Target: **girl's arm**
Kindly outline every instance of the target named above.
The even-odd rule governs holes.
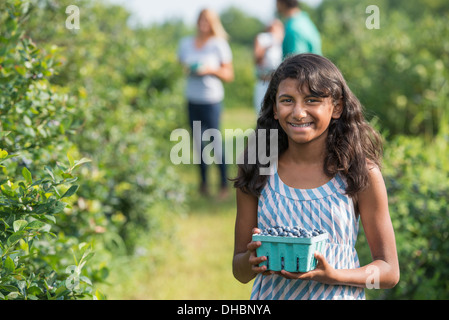
[[[369,187],[358,195],[358,204],[361,220],[365,234],[372,256],[373,262],[362,268],[364,275],[360,278],[365,279],[365,282],[361,285],[366,285],[367,278],[373,278],[373,272],[379,272],[379,288],[392,288],[398,283],[400,274],[397,254],[395,237],[388,207],[388,197],[384,181],[381,172],[378,167],[374,167],[369,170],[370,183]],[[342,272],[343,281],[347,275]]]
[[[267,267],[257,267],[258,264],[266,260],[266,257],[256,257],[255,250],[262,244],[259,242],[252,242],[252,235],[257,229],[257,211],[258,199],[252,195],[246,194],[239,189],[236,190],[237,205],[237,211],[235,227],[235,241],[234,246],[233,269],[234,277],[242,283],[246,283],[253,279],[258,272],[264,272]]]
[[[316,255],[318,262],[316,269],[306,273],[292,273],[281,271],[283,275],[289,278],[310,279],[333,285],[346,285],[386,289],[394,287],[399,280],[399,269],[394,232],[389,213],[386,187],[380,171],[377,167],[370,170],[370,186],[358,195],[358,204],[360,216],[367,240],[369,246],[371,251],[373,261],[369,264],[356,269],[334,269],[327,263],[322,255]]]

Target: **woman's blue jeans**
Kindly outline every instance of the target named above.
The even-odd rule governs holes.
[[[201,137],[193,137],[197,146],[200,146],[199,151],[197,147],[196,153],[199,153],[201,181],[203,185],[207,185],[207,165],[204,161],[202,156],[205,145],[212,142],[206,141],[205,143],[202,139],[204,131],[208,129],[219,129],[220,119],[222,108],[222,103],[202,104],[193,103],[189,101],[188,104],[189,123],[193,132],[194,121],[200,121],[201,127]],[[225,157],[223,145],[220,145],[219,148],[214,149],[216,157],[220,157],[222,161],[217,161],[219,167],[221,183],[221,187],[226,187],[227,183]]]

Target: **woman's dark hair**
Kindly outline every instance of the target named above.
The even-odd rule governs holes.
[[[278,0],[278,1],[283,3],[287,8],[292,8],[299,7],[299,1],[297,0]]]
[[[381,168],[382,142],[381,137],[364,118],[362,105],[346,84],[343,76],[337,67],[329,60],[321,56],[313,54],[300,54],[286,58],[274,73],[264,98],[262,107],[257,121],[256,132],[256,142],[259,137],[259,129],[278,129],[278,157],[288,148],[288,138],[278,121],[274,119],[273,107],[276,103],[276,95],[280,82],[288,78],[299,80],[299,89],[306,85],[312,95],[323,97],[331,97],[334,105],[342,101],[343,110],[340,118],[331,120],[328,131],[326,154],[324,164],[324,172],[330,177],[334,176],[339,173],[346,178],[347,184],[346,192],[350,197],[355,197],[357,193],[367,187],[369,182],[368,175],[370,166],[375,165]],[[269,176],[259,174],[260,168],[264,166],[258,161],[254,164],[249,163],[248,146],[244,152],[244,163],[239,165],[238,175],[234,180],[234,187],[239,188],[246,193],[259,196]],[[266,136],[266,155],[270,154],[269,134],[264,134],[261,139]]]

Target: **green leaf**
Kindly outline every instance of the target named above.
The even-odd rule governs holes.
[[[52,177],[53,181],[55,181],[54,173],[53,172],[52,168],[48,166],[45,166],[44,169],[48,172],[51,177]]]
[[[82,164],[89,162],[91,162],[91,160],[86,158],[82,158],[82,159],[75,161],[75,163],[72,167],[72,169],[76,167],[81,165]]]
[[[10,273],[13,273],[15,269],[15,265],[13,260],[8,256],[4,262],[3,267],[5,269]]]
[[[26,68],[22,66],[17,66],[16,64],[15,69],[20,75],[25,76],[26,74]]]
[[[104,295],[97,289],[95,292],[94,299],[95,300],[106,300],[106,296]]]
[[[88,277],[84,276],[80,276],[80,280],[91,286],[92,286],[92,282],[91,281]]]
[[[31,222],[26,226],[29,229],[36,229],[36,230],[41,228],[46,225],[45,224],[44,222],[37,220],[35,220]]]
[[[8,156],[8,152],[6,150],[0,149],[0,159],[6,158]]]
[[[19,242],[20,249],[24,251],[24,252],[28,252],[29,250],[29,246],[27,242],[26,242],[22,239],[20,239]]]
[[[25,220],[16,220],[15,222],[14,220],[13,226],[14,232],[15,232],[19,231],[23,229],[27,226],[28,222]]]
[[[67,157],[69,161],[70,167],[73,167],[74,165],[74,160],[72,156],[68,153],[67,152]]]
[[[65,172],[61,174],[62,178],[65,179],[73,179],[73,177],[71,173],[69,172]]]
[[[83,262],[85,263],[91,259],[95,254],[94,252],[87,252],[89,253],[85,253],[82,258],[81,257],[80,263],[80,265],[82,261]]]
[[[20,293],[18,292],[12,292],[10,293],[6,296],[8,300],[9,299],[15,299],[19,297]]]
[[[53,223],[56,223],[56,218],[52,215],[44,215],[44,218],[48,220]]]
[[[7,244],[8,246],[12,246],[16,243],[21,239],[25,237],[26,236],[26,232],[22,230],[17,232],[16,232],[11,235],[7,240]]]
[[[26,181],[30,184],[32,183],[32,176],[29,170],[25,167],[22,170],[22,174]]]
[[[1,221],[4,225],[5,227],[5,231],[7,228],[10,228],[10,225],[2,218],[0,218],[0,223]]]
[[[63,285],[59,287],[55,292],[55,297],[53,298],[58,298],[65,295],[69,294],[70,292],[67,288],[67,287]]]
[[[79,186],[78,185],[74,185],[70,187],[64,194],[61,198],[73,196],[72,195],[78,190]]]
[[[0,290],[4,290],[10,292],[17,292],[18,290],[15,286],[9,285],[4,285],[0,284]]]
[[[34,285],[32,285],[28,290],[28,296],[30,299],[30,295],[39,296],[43,294],[44,292],[38,287]]]

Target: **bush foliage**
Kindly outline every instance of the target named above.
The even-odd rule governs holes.
[[[79,186],[74,184],[78,178],[74,176],[74,169],[88,160],[75,161],[71,155],[67,155],[68,165],[60,161],[70,145],[66,134],[72,129],[73,101],[59,88],[54,87],[48,80],[54,72],[52,51],[45,55],[32,40],[24,36],[22,25],[29,12],[28,3],[17,1],[9,1],[0,5],[0,23],[2,48],[0,52],[0,120],[1,126],[0,139],[0,299],[71,299],[92,296],[92,282],[87,275],[84,266],[93,254],[90,245],[64,234],[64,230],[57,227],[57,216],[70,207],[72,198]]]
[[[171,216],[183,210],[183,186],[169,164],[169,133],[179,125],[178,109],[182,109],[181,70],[176,63],[175,48],[157,28],[130,29],[127,25],[129,13],[121,7],[104,5],[98,2],[80,1],[76,4],[82,8],[81,30],[70,30],[65,27],[66,16],[65,9],[71,1],[8,1],[0,5],[1,18],[0,87],[2,176],[0,176],[1,188],[0,234],[1,256],[0,299],[42,299],[105,298],[102,294],[92,290],[95,282],[104,281],[107,276],[107,262],[118,255],[133,254],[142,244],[139,239],[155,240],[169,232],[168,226]],[[167,26],[166,31],[176,35],[180,28]]]

